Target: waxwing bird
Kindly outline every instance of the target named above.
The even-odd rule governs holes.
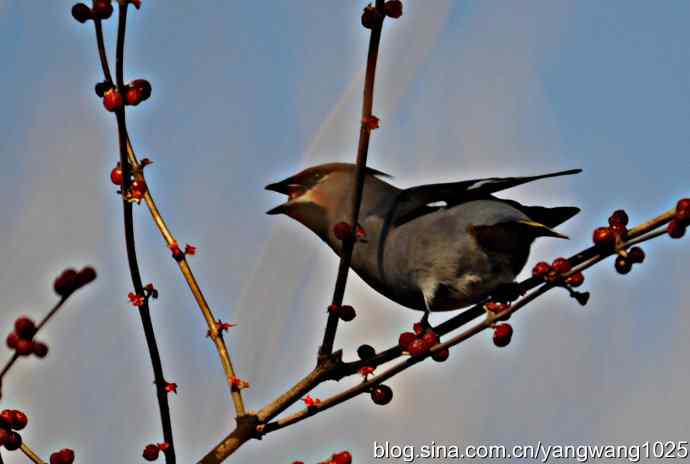
[[[580,212],[577,207],[558,207],[526,206],[512,200],[498,199],[493,193],[540,179],[579,173],[579,169],[527,177],[489,178],[456,182],[423,185],[401,190],[384,180],[389,175],[367,167],[359,223],[367,236],[355,244],[351,267],[368,285],[388,298],[408,308],[427,312],[458,309],[476,303],[503,285],[510,285],[526,263],[532,242],[539,237],[568,238],[552,229]],[[340,256],[343,244],[334,234],[334,225],[340,222],[350,222],[354,190],[355,166],[347,163],[329,163],[308,168],[282,181],[268,185],[265,189],[288,195],[287,201],[270,210],[266,214],[285,214],[313,231]]]

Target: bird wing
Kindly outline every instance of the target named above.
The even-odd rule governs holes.
[[[489,197],[493,193],[537,180],[580,173],[582,169],[573,169],[534,176],[501,178],[497,177],[471,180],[458,182],[430,184],[413,187],[398,192],[386,213],[382,226],[377,253],[378,266],[380,274],[384,278],[383,265],[383,260],[385,241],[392,226],[397,227],[419,217],[438,210],[443,207],[434,204],[441,202],[445,203],[444,207],[449,208],[467,202]]]

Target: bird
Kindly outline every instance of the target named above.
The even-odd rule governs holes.
[[[481,302],[490,295],[514,288],[515,278],[527,262],[531,245],[539,237],[569,238],[553,229],[580,212],[579,208],[570,206],[552,207],[522,205],[515,200],[496,198],[493,193],[538,180],[581,173],[581,168],[525,177],[497,177],[422,185],[401,189],[386,181],[392,176],[365,166],[364,185],[357,225],[365,236],[354,244],[350,268],[374,290],[402,306],[424,312],[423,320],[427,320],[430,312],[456,310]],[[341,255],[344,244],[334,231],[336,223],[351,222],[356,171],[355,164],[334,162],[310,167],[281,181],[269,184],[264,189],[286,195],[288,200],[266,212],[270,215],[283,214],[304,225],[324,241],[337,255]]]

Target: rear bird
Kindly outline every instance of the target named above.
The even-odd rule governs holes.
[[[452,310],[475,304],[498,289],[510,285],[526,263],[532,242],[540,236],[568,238],[552,229],[580,212],[577,207],[557,207],[525,206],[515,201],[496,198],[492,193],[539,179],[575,174],[582,170],[570,170],[530,177],[490,178],[458,182],[423,185],[402,190],[382,180],[389,175],[367,167],[359,221],[366,234],[366,239],[356,242],[350,266],[368,285],[383,295],[405,307],[426,312]],[[355,181],[355,166],[347,163],[330,163],[311,167],[282,181],[268,185],[265,189],[288,195],[288,201],[270,210],[266,214],[285,214],[309,228],[330,246],[337,255],[341,254],[343,244],[334,234],[334,225],[340,222],[350,222]]]

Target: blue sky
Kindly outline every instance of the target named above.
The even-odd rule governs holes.
[[[263,214],[279,200],[262,186],[314,163],[354,160],[368,34],[358,23],[363,2],[147,2],[129,18],[126,78],[148,78],[154,86],[152,99],[127,113],[136,151],[156,161],[147,174],[149,185],[178,239],[199,246],[192,265],[218,317],[241,324],[228,339],[239,374],[251,382],[247,407],[256,410],[312,368],[337,268],[337,258],[304,228],[283,218]],[[589,243],[592,228],[604,224],[610,211],[625,207],[634,223],[668,208],[688,192],[690,36],[688,2],[670,1],[653,8],[649,2],[544,1],[405,2],[405,16],[385,23],[374,108],[382,123],[371,140],[370,164],[393,175],[400,186],[499,175],[526,175],[568,168],[583,168],[582,175],[525,186],[505,194],[529,204],[579,205],[583,213],[559,229],[573,238],[570,242],[542,240],[533,249],[529,263],[575,252]],[[2,406],[26,410],[31,421],[24,438],[44,457],[63,446],[75,448],[79,462],[137,462],[144,444],[160,439],[152,378],[138,317],[125,298],[130,288],[123,243],[121,205],[107,176],[117,157],[114,118],[103,110],[91,87],[100,77],[92,26],[77,24],[68,13],[73,3],[0,0],[0,55],[3,59],[0,119],[0,204],[5,272],[0,274],[4,327],[22,313],[38,319],[54,301],[52,279],[66,266],[95,265],[100,279],[73,299],[41,335],[52,349],[46,360],[23,360],[6,379]],[[315,462],[340,449],[351,449],[357,462],[371,462],[372,443],[519,444],[539,440],[553,444],[616,443],[687,439],[690,427],[686,411],[688,336],[688,242],[662,239],[645,246],[648,262],[621,278],[610,261],[586,274],[592,302],[584,310],[562,293],[550,294],[511,320],[516,333],[509,348],[495,349],[487,332],[454,349],[446,364],[425,363],[389,382],[396,397],[388,407],[375,407],[366,396],[242,448],[236,462]],[[137,242],[145,282],[154,282],[162,294],[152,307],[167,376],[181,391],[171,402],[179,462],[194,462],[231,430],[232,412],[221,370],[197,309],[144,208],[136,209]],[[358,309],[358,319],[342,328],[336,342],[350,359],[361,342],[385,349],[419,316],[380,297],[353,276],[345,299]],[[323,398],[358,380],[323,385],[312,394]],[[2,453],[6,463],[25,462],[23,457]],[[111,21],[107,43],[115,43]]]

